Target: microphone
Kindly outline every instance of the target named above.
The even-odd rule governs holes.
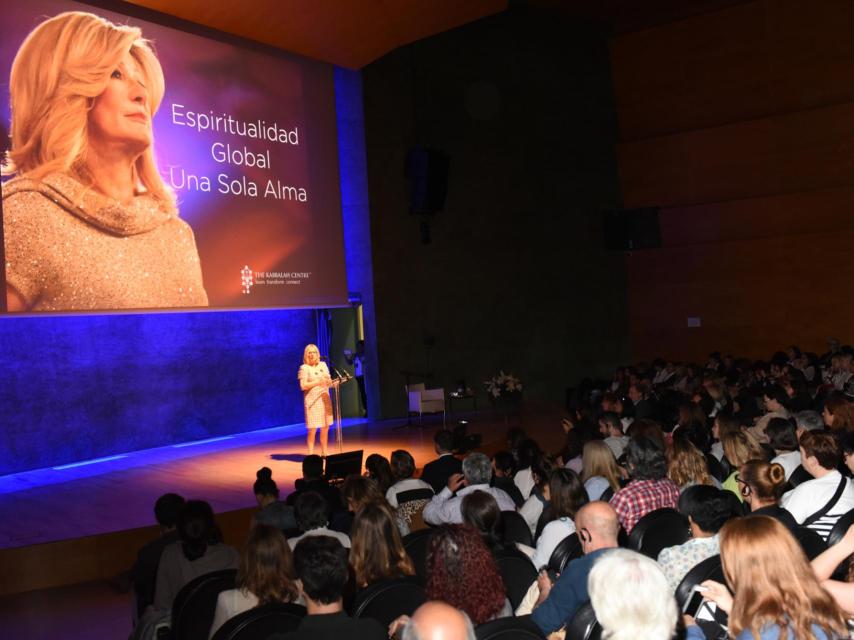
[[[329,356],[319,355],[319,359],[324,361],[328,361],[329,360]]]

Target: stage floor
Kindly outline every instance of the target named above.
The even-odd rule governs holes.
[[[257,468],[270,467],[283,497],[293,490],[294,481],[301,476],[301,462],[306,452],[304,425],[298,424],[113,456],[86,462],[0,477],[0,549],[34,545],[155,525],[152,505],[166,491],[209,501],[217,514],[256,506],[252,488]],[[413,455],[419,469],[435,457],[432,439],[434,433],[441,425],[441,418],[432,417],[420,426],[399,428],[405,420],[374,422],[358,419],[346,419],[343,431],[344,451],[363,449],[365,458],[373,452],[389,457],[392,450],[403,448]],[[469,432],[483,435],[482,451],[491,452],[504,447],[507,426],[519,423],[520,419],[482,412],[477,415],[454,416],[470,420]],[[530,414],[522,417],[522,426],[548,450],[557,450],[562,442],[559,415]],[[337,453],[337,447],[330,434],[330,453]]]

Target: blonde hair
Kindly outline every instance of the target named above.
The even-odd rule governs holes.
[[[738,468],[750,460],[756,459],[763,460],[767,460],[768,456],[763,450],[759,442],[750,432],[742,430],[734,433],[721,434],[721,441],[724,452],[727,459],[733,468]]]
[[[672,441],[671,454],[668,466],[667,477],[681,488],[691,484],[715,485],[715,481],[711,476],[708,469],[708,463],[702,452],[688,439],[677,437]]]
[[[88,115],[95,98],[105,91],[111,75],[125,54],[130,53],[139,66],[144,81],[151,117],[157,111],[166,89],[162,69],[148,41],[144,40],[139,28],[117,25],[88,12],[65,12],[44,21],[29,34],[17,52],[9,79],[11,110],[11,146],[2,169],[3,175],[19,174],[38,180],[53,172],[66,173],[91,184],[86,167],[88,148]],[[134,182],[142,185],[149,194],[164,205],[174,206],[174,193],[163,181],[158,171],[152,145],[136,159],[132,169]]]
[[[818,626],[829,636],[847,637],[845,616],[829,593],[820,585],[802,549],[783,524],[772,518],[764,516],[750,516],[731,520],[720,530],[720,547],[724,574],[733,591],[733,606],[729,616],[729,631],[734,638],[747,628],[757,639],[763,626],[776,623],[781,629],[780,637],[785,639],[792,631],[792,637],[805,640],[815,640],[812,625]]]
[[[612,451],[602,440],[593,440],[586,443],[583,448],[581,481],[585,482],[591,478],[598,476],[605,478],[614,492],[620,489],[618,468]]]
[[[308,353],[310,349],[314,349],[314,350],[318,351],[318,357],[319,355],[319,351],[318,347],[314,344],[307,344],[304,350],[303,360],[303,364],[308,364]]]

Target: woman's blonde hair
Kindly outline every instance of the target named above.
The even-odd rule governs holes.
[[[601,440],[593,440],[586,443],[583,448],[581,481],[583,483],[593,477],[599,476],[605,478],[614,492],[620,491],[619,472],[612,450]]]
[[[709,473],[708,463],[702,452],[689,440],[683,437],[678,437],[673,439],[667,474],[668,478],[680,487],[684,487],[691,484],[715,485],[715,481]]]
[[[742,430],[737,432],[731,433],[721,434],[721,442],[726,457],[732,468],[738,468],[750,460],[756,459],[763,460],[767,460],[768,456],[763,450],[757,439],[749,432]]]
[[[757,639],[763,626],[777,624],[781,629],[780,638],[789,637],[788,626],[792,637],[804,640],[815,640],[812,625],[820,628],[829,636],[848,637],[845,616],[829,593],[820,585],[801,547],[785,526],[775,519],[764,516],[749,516],[730,520],[720,531],[721,558],[725,576],[733,591],[733,606],[729,616],[729,631],[734,638],[747,628]]]
[[[150,45],[136,27],[117,25],[88,12],[65,12],[44,21],[29,34],[19,49],[13,63],[9,83],[11,107],[11,148],[2,169],[3,175],[19,174],[38,180],[53,172],[65,173],[90,183],[86,165],[88,149],[88,115],[95,98],[105,91],[111,75],[125,54],[130,53],[139,66],[144,82],[151,117],[156,112],[164,96],[165,84],[162,69]],[[133,165],[134,182],[143,186],[148,193],[163,204],[174,206],[174,194],[161,178],[156,165],[153,148],[150,144]]]
[[[319,351],[318,347],[314,344],[309,344],[308,343],[304,349],[303,362],[303,364],[308,364],[308,353],[310,349],[313,349],[317,351],[319,356]]]

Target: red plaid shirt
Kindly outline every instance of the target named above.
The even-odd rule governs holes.
[[[652,511],[662,508],[676,508],[680,494],[679,487],[667,478],[660,480],[633,480],[627,486],[616,493],[610,500],[610,505],[614,508],[625,531],[629,533],[643,516]]]

